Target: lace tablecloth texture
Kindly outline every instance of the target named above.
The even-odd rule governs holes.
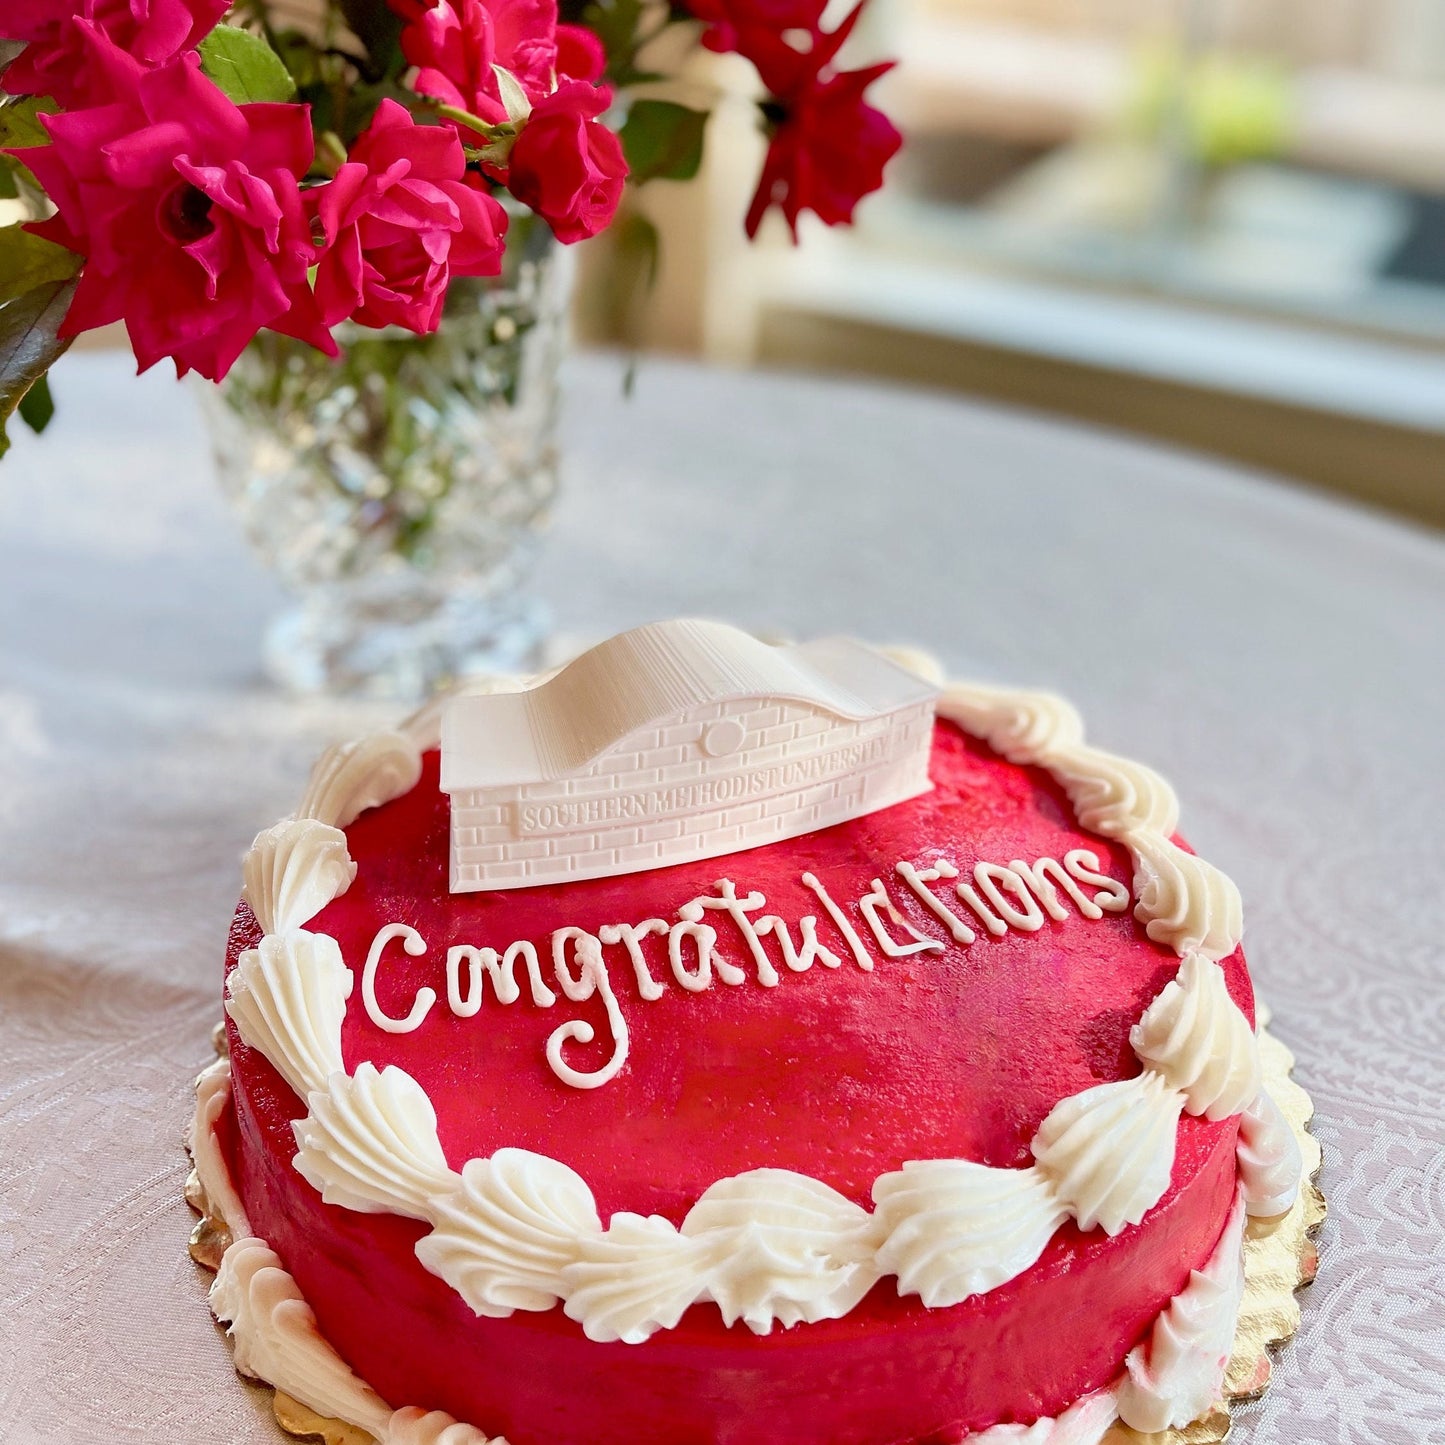
[[[1187,834],[1242,886],[1252,967],[1315,1102],[1331,1213],[1321,1240],[1322,1270],[1266,1399],[1241,1411],[1237,1438],[1252,1445],[1445,1445],[1445,785],[1445,546],[1438,540],[1218,465],[1017,414],[899,391],[647,363],[630,404],[611,360],[581,360],[572,369],[565,492],[538,581],[564,629],[585,640],[661,615],[706,614],[796,636],[836,631],[930,647],[958,674],[1058,689],[1078,703],[1096,741],[1154,764],[1178,786]],[[193,396],[160,374],[135,382],[122,358],[81,355],[63,364],[55,433],[41,443],[22,435],[0,473],[0,1441],[92,1445],[278,1441],[267,1394],[237,1380],[187,1250],[181,1141],[219,1007],[221,953],[244,850],[255,831],[291,809],[320,746],[392,715],[389,709],[290,702],[258,680],[258,633],[278,594],[252,561],[215,491]]]

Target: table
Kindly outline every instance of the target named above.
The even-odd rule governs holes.
[[[1437,538],[1206,461],[1037,418],[901,390],[645,362],[634,401],[624,401],[616,359],[582,358],[572,366],[566,486],[538,580],[564,629],[591,638],[655,616],[703,614],[804,636],[832,630],[929,646],[957,673],[1058,688],[1079,703],[1096,741],[1156,764],[1178,787],[1191,840],[1242,885],[1252,966],[1317,1105],[1330,1209],[1320,1278],[1266,1400],[1243,1411],[1238,1438],[1252,1445],[1445,1443],[1445,907],[1441,855],[1445,547]],[[193,394],[158,373],[135,382],[123,357],[78,354],[57,373],[58,420],[43,442],[20,435],[0,483],[0,1441],[276,1443],[265,1393],[237,1381],[184,1246],[192,1218],[179,1200],[191,1077],[208,1060],[225,932],[250,836],[292,807],[319,746],[382,719],[375,706],[295,702],[270,692],[257,674],[260,625],[277,600],[215,493]]]

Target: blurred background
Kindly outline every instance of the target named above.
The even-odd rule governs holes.
[[[1445,0],[879,0],[856,52],[901,61],[876,92],[909,141],[883,192],[860,206],[856,229],[808,226],[795,250],[781,225],[748,248],[738,225],[762,152],[737,57],[697,56],[689,81],[735,96],[713,119],[703,186],[651,183],[640,201],[663,234],[661,277],[649,298],[635,299],[624,227],[590,247],[583,295],[582,335],[746,365],[761,363],[879,375],[989,396],[1148,434],[1255,464],[1445,527]]]
[[[626,220],[581,249],[575,330],[584,343],[690,355],[725,364],[849,372],[925,384],[1093,421],[1259,466],[1445,528],[1445,0],[874,0],[844,60],[898,59],[872,95],[907,135],[884,189],[859,206],[856,226],[828,230],[807,216],[796,248],[775,213],[751,246],[740,226],[765,151],[754,104],[756,75],[737,55],[669,55],[660,69],[684,68],[676,97],[715,102],[700,183],[650,182],[627,202],[661,232],[660,270],[643,285],[652,256]],[[275,0],[282,16],[303,22],[315,0]]]

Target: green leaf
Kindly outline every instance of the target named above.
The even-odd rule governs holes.
[[[597,306],[595,317],[609,335],[616,337],[629,352],[635,352],[639,347],[645,328],[647,305],[657,280],[660,263],[660,237],[656,225],[633,206],[625,206],[606,234],[606,244],[610,247],[609,286],[596,292],[590,303]]]
[[[19,201],[26,215],[37,216],[45,214],[49,208],[48,199],[43,189],[30,171],[12,158],[0,156],[0,199]]]
[[[0,71],[4,70],[20,53],[24,48],[24,42],[5,39],[0,39]]]
[[[0,228],[0,304],[10,302],[43,285],[67,280],[76,275],[84,259],[74,252],[22,229],[20,223]]]
[[[22,99],[10,99],[0,102],[0,148],[17,148],[49,145],[51,138],[39,120],[40,115],[54,113],[58,108],[53,99],[37,97],[27,97]]]
[[[694,110],[671,101],[643,99],[634,102],[621,131],[621,139],[634,185],[654,179],[689,180],[697,174],[702,160],[704,134],[708,113]]]
[[[18,410],[20,416],[35,434],[42,434],[53,418],[55,409],[46,372],[37,379],[19,403]]]
[[[47,98],[28,97],[21,99],[0,99],[0,148],[19,148],[45,146],[50,143],[50,136],[40,123],[39,115],[56,112],[56,102]],[[43,194],[28,169],[17,158],[0,154],[0,199],[29,201]]]
[[[72,279],[42,286],[0,307],[0,457],[8,450],[9,442],[5,434],[5,424],[33,386],[68,347],[71,342],[57,338],[57,332],[69,308],[77,283]]]
[[[652,291],[658,278],[661,258],[661,236],[656,224],[638,211],[630,211],[624,216],[617,242],[622,268],[643,298]]]
[[[203,71],[230,99],[239,104],[255,102],[289,102],[296,98],[296,85],[282,61],[263,38],[233,26],[219,25],[199,45]]]

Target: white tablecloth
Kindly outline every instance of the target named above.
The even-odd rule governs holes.
[[[958,671],[1061,690],[1079,703],[1098,742],[1152,762],[1177,784],[1189,837],[1242,886],[1252,966],[1317,1105],[1329,1203],[1321,1276],[1267,1399],[1244,1412],[1239,1438],[1253,1445],[1445,1442],[1445,887],[1441,869],[1445,550],[1440,540],[1199,460],[1016,414],[906,392],[648,363],[633,402],[622,400],[614,361],[574,365],[565,492],[538,580],[562,627],[589,638],[659,615],[704,614],[800,635],[836,630],[930,646]],[[316,749],[379,714],[283,699],[258,680],[258,631],[277,597],[216,497],[193,395],[159,374],[135,382],[119,356],[70,357],[58,375],[59,420],[43,443],[22,435],[0,471],[0,1440],[20,1442],[276,1442],[265,1394],[237,1381],[184,1245],[192,1218],[179,1200],[191,1077],[206,1060],[240,855],[254,831],[292,808]]]

